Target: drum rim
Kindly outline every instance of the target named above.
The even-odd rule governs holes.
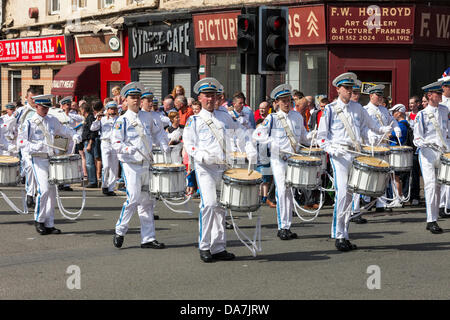
[[[49,157],[49,162],[51,163],[66,162],[67,160],[71,161],[72,160],[81,160],[81,156],[78,154],[75,154],[71,155],[60,155]]]
[[[361,189],[358,187],[353,187],[349,185],[348,185],[347,189],[352,193],[356,193],[369,196],[372,197],[379,197],[383,195],[385,191],[384,189],[383,192],[380,193],[368,192],[365,190]]]
[[[0,162],[0,167],[18,167],[20,164],[20,160],[16,162],[4,163],[5,162]]]
[[[164,166],[159,167],[155,167],[152,165],[149,169],[152,173],[156,175],[156,174],[164,172],[164,173],[169,172],[181,172],[185,171],[185,167],[183,165],[178,167],[162,167]]]
[[[449,164],[450,166],[450,158],[445,157],[443,153],[442,155],[441,153],[440,160],[446,164]]]
[[[228,210],[239,212],[254,212],[258,210],[261,206],[261,204],[257,204],[250,206],[237,206],[229,204],[224,204],[226,203],[221,202],[221,199],[219,199],[219,205],[223,208],[230,209]]]
[[[223,174],[222,176],[222,180],[225,184],[230,185],[257,185],[262,183],[263,182],[262,178],[260,178],[249,180],[243,180],[235,178],[230,177]]]
[[[293,156],[292,156],[287,159],[287,163],[288,165],[293,163],[296,164],[302,164],[306,166],[321,166],[322,164],[322,159],[319,157],[310,157],[318,160],[313,160],[309,161],[300,159],[293,159]]]
[[[307,155],[320,154],[322,156],[326,154],[326,153],[323,149],[317,150],[311,150],[310,152],[309,148],[307,149],[300,149],[298,153],[298,154],[303,155]]]
[[[413,148],[409,146],[401,146],[404,147],[408,147],[408,149],[404,148],[392,148],[391,150],[391,154],[398,153],[413,153]]]

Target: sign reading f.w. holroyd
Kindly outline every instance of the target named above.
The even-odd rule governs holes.
[[[49,36],[51,37],[29,38],[25,38],[4,40],[0,41],[0,63],[34,62],[45,62],[43,61],[61,62],[70,60],[70,55],[67,51],[67,41],[65,36]]]

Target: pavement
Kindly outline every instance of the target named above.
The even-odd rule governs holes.
[[[299,235],[299,239],[282,241],[276,237],[277,229],[275,209],[263,207],[250,220],[245,213],[234,213],[236,223],[249,237],[253,236],[258,215],[261,219],[261,250],[255,257],[238,239],[234,230],[227,230],[227,249],[238,257],[232,261],[220,261],[208,264],[201,262],[197,249],[198,229],[198,199],[179,209],[194,211],[193,215],[172,212],[159,200],[155,212],[161,217],[156,222],[157,240],[166,244],[165,250],[140,249],[140,226],[137,214],[133,216],[122,249],[115,248],[112,243],[114,227],[125,199],[123,195],[112,197],[103,196],[100,189],[89,189],[87,193],[85,208],[81,216],[75,220],[65,219],[56,208],[55,225],[64,232],[60,235],[39,235],[34,229],[33,214],[20,215],[11,210],[2,198],[0,210],[0,299],[78,299],[213,300],[256,300],[391,299],[450,299],[449,278],[445,271],[450,268],[450,219],[437,221],[444,230],[444,234],[434,235],[425,230],[426,216],[424,206],[397,209],[391,214],[364,214],[369,223],[361,225],[350,224],[350,240],[358,246],[358,250],[346,253],[338,252],[334,246],[334,240],[329,239],[333,207],[329,206],[322,209],[317,219],[307,223],[294,216],[291,230]],[[68,211],[78,211],[81,205],[81,189],[61,193],[63,204]],[[4,192],[17,204],[21,203],[19,188],[4,188]]]

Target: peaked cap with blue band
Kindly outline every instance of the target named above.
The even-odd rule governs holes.
[[[357,76],[355,73],[351,72],[347,72],[340,75],[335,78],[332,83],[334,87],[345,86],[352,86],[352,87],[356,84],[357,80]]]
[[[286,84],[281,84],[272,90],[270,97],[275,100],[279,98],[289,96],[289,97],[292,96],[292,88],[289,84],[285,83]]]
[[[357,79],[354,85],[353,86],[353,91],[361,91],[362,83],[361,81]]]
[[[222,84],[216,79],[211,77],[207,77],[200,80],[194,85],[193,89],[196,94],[214,92],[212,93],[217,93],[221,87],[222,88],[223,88]]]
[[[420,88],[425,92],[437,92],[442,93],[443,91],[442,87],[443,83],[443,81],[437,81]]]
[[[158,98],[155,96],[154,96],[152,101],[154,105],[155,104],[158,104]]]
[[[118,108],[118,104],[114,101],[111,101],[107,103],[105,107],[106,109],[113,108]]]
[[[60,102],[60,105],[67,104],[71,104],[73,100],[73,97],[71,96],[66,96],[68,97],[64,97]]]
[[[8,102],[5,106],[6,109],[15,109],[16,107],[15,103],[11,102],[9,104]]]
[[[153,95],[153,90],[151,88],[147,87],[146,87],[142,93],[141,98],[147,97],[151,99],[153,98],[154,94]]]
[[[51,94],[47,94],[49,95],[41,95],[33,96],[32,98],[37,105],[40,105],[46,107],[51,107],[52,105],[52,98],[55,97]]]
[[[139,82],[131,82],[123,87],[121,90],[120,95],[126,98],[129,95],[137,95],[141,96],[144,91],[144,86]]]
[[[437,80],[442,82],[442,86],[450,86],[450,76],[445,76],[447,77],[444,77]]]
[[[373,86],[369,88],[368,87],[367,93],[370,94],[384,94],[384,90],[385,86],[381,84],[380,84]]]

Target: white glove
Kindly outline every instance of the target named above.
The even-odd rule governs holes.
[[[38,142],[36,143],[30,143],[30,151],[33,152],[41,151],[42,150],[44,145],[43,144],[42,142]]]
[[[395,127],[394,129],[395,135],[396,133],[397,138],[401,138],[402,135],[401,130],[399,127]]]
[[[8,144],[7,151],[11,153],[16,153],[18,152],[16,146],[17,145],[14,145],[10,144],[9,146]]]
[[[75,134],[72,136],[72,140],[73,140],[75,144],[78,144],[82,142],[82,138],[79,134]]]
[[[377,137],[374,135],[370,135],[368,136],[369,144],[372,145],[376,145],[377,143]]]
[[[329,155],[333,156],[334,157],[341,157],[345,155],[345,153],[342,149],[333,147],[328,150]]]
[[[382,126],[380,129],[384,135],[385,134],[390,133],[392,131],[392,127],[390,126]]]
[[[193,156],[195,162],[199,163],[203,163],[204,162],[204,158],[205,158],[209,155],[206,152],[202,151],[197,151],[194,156],[194,158]]]
[[[306,137],[307,137],[308,140],[311,140],[312,138],[317,136],[317,130],[313,130],[309,132]]]

